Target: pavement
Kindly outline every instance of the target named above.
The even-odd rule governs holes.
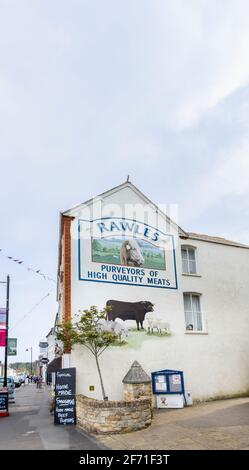
[[[49,410],[49,387],[43,384],[42,389],[36,389],[35,384],[28,384],[15,389],[15,403],[9,405],[10,417],[0,417],[0,449],[3,450],[63,450],[73,449],[82,450],[87,450],[104,449],[104,446],[86,433],[79,430],[74,426],[66,426],[54,425],[53,420],[53,416]]]
[[[66,450],[70,449],[81,450],[109,449],[134,450],[249,450],[249,397],[209,402],[204,403],[182,409],[166,410],[154,410],[152,425],[147,429],[127,434],[103,436],[92,436],[74,426],[55,426],[53,422],[53,416],[49,411],[49,387],[43,385],[42,389],[36,389],[36,385],[30,384],[16,389],[16,402],[9,406],[10,416],[0,418],[0,450],[24,449],[31,450],[35,449],[42,450]]]
[[[100,442],[111,449],[130,450],[213,450],[249,450],[249,397],[247,398],[241,398],[208,402],[189,407],[183,409],[165,410],[155,410],[152,425],[144,430],[139,431],[127,434],[106,436],[102,436],[98,438]]]

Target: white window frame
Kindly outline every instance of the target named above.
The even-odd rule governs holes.
[[[206,325],[204,319],[203,310],[202,312],[201,298],[202,294],[197,292],[184,292],[183,294],[184,312],[185,328],[185,332],[189,334],[194,333],[200,333],[198,334],[206,333]],[[201,323],[202,329],[200,330],[194,328],[194,325],[197,324],[197,319],[194,320],[194,314],[196,313],[200,314]],[[185,301],[184,297],[188,295],[189,297],[190,295],[191,310],[185,310]],[[187,329],[186,314],[191,314],[192,316],[192,322],[188,325],[193,325],[193,329]],[[199,299],[199,310],[194,310],[193,307],[193,296],[198,297]]]
[[[194,276],[198,276],[197,256],[197,249],[195,246],[187,245],[181,245],[181,251],[182,269],[182,273],[185,274]],[[189,259],[189,250],[193,251],[194,253],[195,271],[193,274],[190,270],[190,261],[194,261]],[[183,264],[183,260],[187,262],[188,270],[186,271],[184,271]],[[187,251],[187,259],[183,259],[183,255],[182,251],[185,250]]]

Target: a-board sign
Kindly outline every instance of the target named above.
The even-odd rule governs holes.
[[[59,396],[55,397],[55,416],[54,414],[55,421],[54,419],[55,424],[69,425],[73,425],[76,424],[76,400],[75,396],[67,397],[57,397]]]
[[[75,397],[76,389],[76,368],[68,368],[66,369],[60,369],[56,371],[55,380],[55,404],[54,423],[66,425],[70,424],[76,424],[76,395]]]
[[[58,396],[68,396],[75,395],[76,389],[76,368],[67,368],[63,369],[59,369],[56,371],[55,382],[55,395]]]
[[[0,388],[0,413],[7,412],[8,410],[8,390],[9,389],[1,387],[3,388]]]

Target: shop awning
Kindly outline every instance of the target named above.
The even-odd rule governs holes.
[[[49,373],[56,372],[57,370],[62,368],[62,358],[61,356],[54,359],[48,364],[47,368],[47,372]]]

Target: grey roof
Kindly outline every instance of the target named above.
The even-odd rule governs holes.
[[[248,245],[226,239],[222,237],[206,235],[207,234],[201,234],[189,232],[188,235],[189,235],[189,239],[193,239],[197,240],[210,242],[215,243],[232,246],[237,247],[244,248],[248,249],[249,247]]]
[[[125,383],[130,384],[143,383],[147,383],[151,382],[151,379],[138,362],[139,361],[134,361],[131,367],[128,372],[125,376],[122,382]]]

